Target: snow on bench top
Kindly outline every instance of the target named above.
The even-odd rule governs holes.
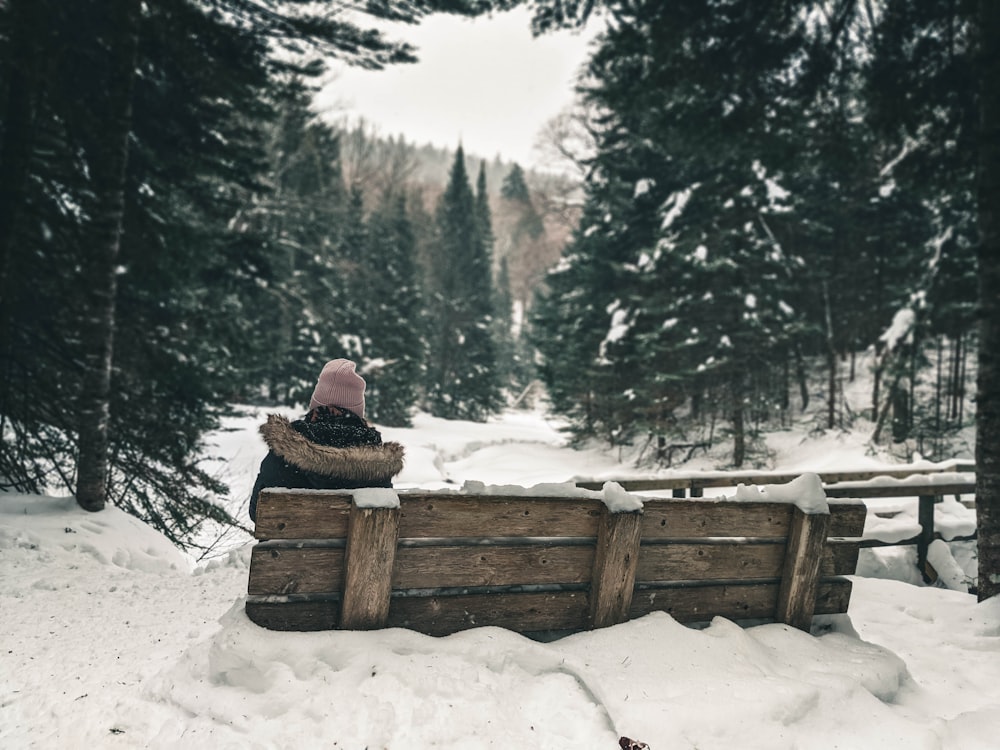
[[[808,514],[829,514],[829,506],[820,477],[814,473],[805,473],[788,483],[767,485],[738,485],[733,497],[723,496],[719,500],[731,500],[752,502],[757,501],[776,502],[793,504]]]
[[[601,490],[590,490],[578,487],[574,481],[559,483],[542,483],[527,487],[516,485],[489,485],[476,481],[466,481],[461,489],[435,489],[434,494],[517,497],[587,498],[602,501],[612,513],[641,511],[645,501],[657,501],[662,499],[627,492],[618,482],[606,481]],[[817,474],[804,474],[787,484],[763,485],[738,485],[734,496],[699,499],[699,502],[741,501],[746,502],[777,502],[798,505],[805,513],[829,513],[829,506],[820,480]],[[367,488],[347,491],[352,494],[355,504],[360,508],[398,508],[401,496],[426,494],[428,490],[412,488],[398,490],[386,488]],[[284,492],[311,494],[326,492],[323,490],[305,489],[289,490],[284,488]]]
[[[955,472],[940,472],[942,473],[916,474],[903,478],[899,478],[888,476],[879,476],[868,480],[839,482],[831,485],[840,488],[848,488],[895,487],[912,485],[916,486],[935,485],[946,485],[969,482],[974,482],[974,475],[969,473]]]

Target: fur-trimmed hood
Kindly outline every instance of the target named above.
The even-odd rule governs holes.
[[[259,429],[270,450],[285,461],[301,469],[326,476],[342,478],[351,482],[378,484],[386,482],[403,470],[404,446],[394,441],[371,446],[334,447],[314,443],[293,428],[287,418],[273,413]]]

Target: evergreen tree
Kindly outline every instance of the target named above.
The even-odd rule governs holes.
[[[757,390],[754,379],[765,379],[769,353],[782,350],[790,306],[785,298],[796,259],[785,252],[773,230],[790,208],[780,181],[791,156],[787,149],[787,115],[777,103],[789,100],[789,69],[801,42],[799,20],[783,8],[733,2],[718,7],[698,2],[671,5],[649,2],[614,7],[614,21],[589,65],[588,101],[604,114],[597,124],[599,144],[588,186],[588,207],[570,258],[582,279],[565,293],[580,296],[601,335],[566,344],[585,347],[591,415],[599,417],[603,433],[621,439],[638,430],[666,431],[679,404],[709,391],[712,403],[725,405],[733,428],[735,465],[745,460],[745,411]],[[551,359],[554,341],[542,347]]]
[[[392,426],[411,426],[412,410],[416,404],[419,384],[422,380],[426,346],[426,318],[416,265],[416,239],[408,214],[405,193],[386,194],[382,204],[368,220],[369,251],[366,266],[367,282],[364,286],[365,345],[361,363],[368,385],[367,408],[370,420]]]
[[[502,398],[496,376],[496,352],[492,338],[493,300],[491,256],[486,240],[491,237],[484,188],[478,197],[473,193],[466,170],[464,152],[460,145],[456,153],[448,184],[437,208],[437,232],[433,255],[433,293],[427,389],[427,397],[431,414],[445,418],[482,420],[499,408]]]

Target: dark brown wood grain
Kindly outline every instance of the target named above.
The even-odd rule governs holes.
[[[827,513],[807,513],[795,507],[787,545],[775,615],[776,620],[808,631],[813,616],[819,579],[820,561],[826,541],[826,533],[829,517]]]
[[[401,547],[397,552],[393,575],[393,589],[545,584],[578,584],[590,581],[594,557],[594,545],[561,546],[541,543],[510,546],[453,546]]]
[[[551,630],[582,630],[587,626],[589,610],[589,596],[584,590],[546,593],[535,592],[422,597],[418,598],[393,598],[387,626],[408,628],[432,635],[445,635],[474,627],[493,626],[523,632]]]
[[[657,589],[636,591],[630,610],[630,618],[634,619],[653,611],[665,611],[681,623],[706,622],[717,616],[733,620],[750,619],[772,620],[775,614],[779,587],[777,583],[770,584],[724,585]],[[846,612],[850,598],[851,584],[847,578],[820,582],[814,614],[833,614]]]
[[[594,628],[605,627],[622,622],[627,618],[634,585],[639,557],[642,528],[641,524],[642,516],[637,512],[612,512],[605,506],[600,521],[591,582],[590,609],[590,626]]]
[[[792,505],[776,503],[723,501],[710,499],[647,498],[644,503],[642,518],[642,533],[644,539],[686,539],[708,537],[738,537],[783,538],[787,533]]]
[[[258,501],[255,534],[258,539],[331,538],[345,538],[347,531],[348,518],[352,501],[350,491],[310,491],[267,488],[261,491]]]
[[[588,498],[477,496],[403,493],[400,497],[401,509],[400,538],[525,536],[596,537],[598,520],[604,503]]]
[[[339,602],[331,601],[259,602],[248,599],[245,609],[250,620],[259,626],[273,630],[286,631],[315,631],[335,629],[339,626]]]
[[[343,591],[344,549],[318,548],[269,548],[258,545],[252,551],[248,587],[248,593],[253,595],[307,593],[331,593]]]
[[[365,630],[384,627],[388,616],[392,572],[396,550],[399,515],[399,508],[360,508],[353,504],[351,509],[345,556],[344,585],[340,627],[344,629]]]

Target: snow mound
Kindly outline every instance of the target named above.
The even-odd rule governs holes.
[[[112,506],[98,513],[90,513],[79,507],[74,498],[0,493],[0,555],[15,549],[29,550],[38,562],[71,566],[79,563],[81,556],[89,557],[104,565],[111,565],[128,570],[161,573],[192,570],[192,561],[161,534],[139,520]]]
[[[794,504],[806,514],[829,514],[829,507],[820,477],[814,473],[805,473],[790,482],[784,484],[762,485],[749,485],[739,484],[734,495],[723,499],[749,502],[764,501]]]
[[[619,736],[642,738],[654,747],[714,747],[792,748],[835,730],[848,747],[869,747],[902,738],[921,747],[928,734],[897,715],[890,706],[910,679],[903,661],[887,650],[840,631],[816,637],[779,624],[745,629],[719,617],[705,631],[684,627],[662,612],[635,621],[542,644],[500,628],[479,628],[438,639],[398,628],[369,632],[274,633],[251,624],[239,600],[221,619],[221,631],[184,653],[176,664],[149,683],[147,698],[170,704],[192,718],[180,726],[163,728],[158,740],[164,747],[175,741],[236,740],[250,736],[263,747],[308,746],[314,737],[336,738],[339,747],[442,748],[542,746],[577,750],[615,747]],[[846,729],[838,725],[842,716],[861,711],[871,719]],[[718,705],[727,705],[726,722],[705,721]],[[746,745],[745,727],[753,727],[753,743]]]

